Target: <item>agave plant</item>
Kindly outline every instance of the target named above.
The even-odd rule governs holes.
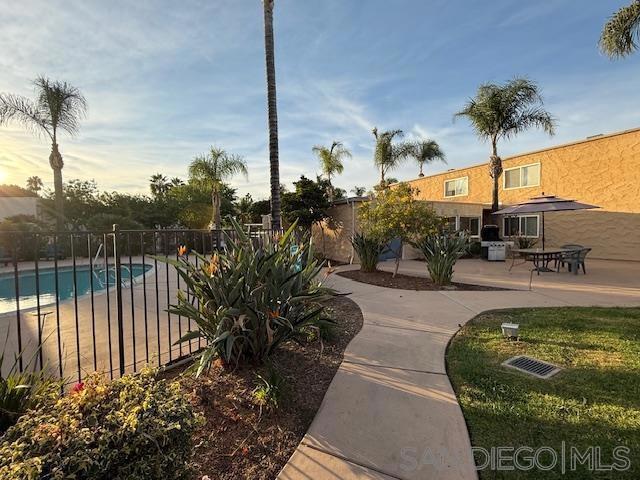
[[[426,237],[422,240],[414,243],[414,246],[420,250],[426,259],[427,264],[427,268],[431,277],[432,281],[438,285],[449,285],[452,279],[454,266],[458,259],[467,252],[469,243],[467,234],[463,232],[455,234],[445,234],[431,235]]]
[[[385,250],[385,243],[381,241],[376,237],[370,235],[366,235],[362,233],[355,233],[351,239],[351,244],[358,255],[360,260],[361,271],[366,272],[372,272],[376,271],[379,255]]]
[[[233,235],[227,235],[225,251],[208,258],[195,252],[177,260],[166,258],[161,259],[175,266],[190,293],[179,292],[177,304],[171,305],[168,311],[177,315],[189,318],[197,324],[198,330],[189,332],[175,343],[189,341],[202,336],[208,345],[201,354],[195,375],[208,368],[213,360],[219,357],[228,364],[261,363],[283,342],[306,328],[333,322],[324,313],[324,308],[317,302],[334,293],[330,289],[323,287],[318,277],[323,264],[315,260],[310,241],[296,242],[294,236],[295,224],[279,238],[266,235],[259,242],[248,237],[239,224],[230,217]],[[195,256],[199,259],[197,267],[193,261]]]

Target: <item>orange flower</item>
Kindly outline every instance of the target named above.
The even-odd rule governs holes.
[[[187,251],[187,247],[184,245],[180,245],[178,248],[178,254],[179,256],[183,256],[186,255]]]
[[[209,263],[208,262],[207,270],[210,276],[212,276],[218,271],[219,267],[219,257],[217,253],[212,256],[212,257]]]

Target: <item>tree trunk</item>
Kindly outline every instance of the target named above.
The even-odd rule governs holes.
[[[63,229],[64,223],[63,183],[62,176],[63,160],[58,148],[55,137],[52,144],[52,150],[49,158],[51,167],[54,175],[54,189],[56,224],[56,228],[59,232]]]
[[[424,176],[423,171],[423,163],[421,163],[419,164],[420,168],[419,173],[419,177],[423,177]]]
[[[499,210],[499,180],[503,172],[502,163],[501,158],[497,154],[497,147],[495,138],[492,142],[492,153],[489,164],[490,174],[493,180],[492,208],[492,212]]]
[[[212,219],[211,223],[215,231],[216,246],[219,248],[221,239],[221,228],[220,199],[220,195],[218,191],[214,188],[212,192]]]
[[[268,118],[269,136],[270,181],[271,189],[271,224],[273,230],[281,230],[281,209],[280,192],[279,169],[278,134],[275,69],[273,23],[273,12],[274,0],[263,0],[264,14],[265,44],[266,73],[267,79]]]

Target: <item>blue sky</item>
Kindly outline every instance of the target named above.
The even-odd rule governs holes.
[[[541,85],[547,109],[558,119],[557,136],[550,138],[534,130],[500,146],[502,157],[591,136],[640,126],[639,55],[613,62],[598,53],[597,40],[605,19],[628,0],[595,1],[551,0],[524,2],[520,0],[464,1],[406,0],[276,0],[275,22],[281,169],[282,182],[288,185],[302,174],[313,176],[319,171],[311,146],[341,140],[354,154],[335,184],[348,190],[357,185],[369,187],[379,178],[372,164],[372,127],[404,130],[409,137],[425,136],[440,142],[449,164],[432,164],[427,173],[483,162],[488,157],[488,146],[479,141],[465,121],[451,119],[481,82],[500,81],[524,74]],[[3,0],[0,16],[0,91],[32,95],[31,80],[40,74],[69,82],[83,90],[90,107],[79,136],[59,140],[65,160],[64,178],[95,179],[102,189],[146,193],[150,174],[157,172],[185,178],[188,162],[212,143],[247,158],[250,178],[233,180],[240,194],[249,192],[257,199],[268,196],[268,166],[263,45],[262,7],[260,0],[148,1],[29,0],[22,2]],[[49,144],[15,127],[0,128],[0,181],[23,185],[27,176],[39,174],[48,186],[53,182],[48,163]],[[409,162],[391,175],[401,179],[415,178],[418,168]]]

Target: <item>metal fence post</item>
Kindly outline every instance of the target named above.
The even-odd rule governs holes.
[[[116,295],[118,346],[119,362],[119,368],[120,376],[124,376],[125,368],[124,333],[123,328],[122,280],[121,262],[119,244],[119,226],[115,223],[113,226],[113,242],[115,270],[115,291]],[[108,274],[107,276],[107,283],[108,281]]]

